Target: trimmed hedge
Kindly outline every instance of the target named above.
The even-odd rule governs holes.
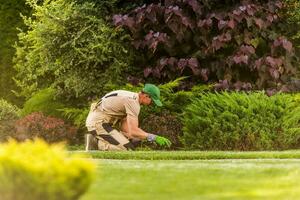
[[[31,142],[19,143],[12,141],[6,144],[1,144],[0,149],[0,188],[1,200],[23,200],[27,199],[34,200],[76,200],[87,190],[92,180],[92,174],[94,166],[86,160],[80,159],[77,155],[70,156],[64,151],[61,145],[54,145],[50,146],[43,141],[37,140],[39,141]]]
[[[300,131],[295,131],[290,135],[291,130],[298,130],[299,122],[299,117],[287,125],[287,115],[291,113],[291,108],[295,110],[295,100],[293,95],[279,94],[269,97],[262,92],[252,93],[239,93],[235,92],[231,93],[227,92],[221,93],[209,93],[203,94],[191,104],[186,109],[183,116],[183,133],[182,140],[186,149],[217,150],[268,150],[281,149],[296,148],[299,141]]]

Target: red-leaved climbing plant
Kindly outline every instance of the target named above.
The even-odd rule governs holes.
[[[221,7],[208,6],[205,0],[165,0],[138,7],[126,14],[113,15],[113,21],[115,26],[128,29],[132,38],[132,44],[136,49],[145,54],[147,59],[142,68],[145,76],[162,80],[170,80],[185,75],[192,75],[194,82],[210,83],[214,82],[217,89],[230,89],[245,90],[258,89],[281,90],[286,89],[290,78],[296,74],[297,70],[293,63],[295,57],[292,43],[278,31],[278,26],[282,20],[279,13],[285,7],[281,0],[259,1],[233,1],[232,5]]]

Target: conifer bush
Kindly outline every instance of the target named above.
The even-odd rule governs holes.
[[[33,142],[18,143],[14,141],[0,145],[0,188],[1,200],[77,200],[88,188],[92,181],[92,175],[94,168],[93,164],[75,155],[70,155],[66,153],[61,145],[49,145],[42,141],[38,140]]]
[[[300,146],[300,93],[292,95],[290,102],[286,111],[286,113],[283,118],[283,127],[285,132],[288,137],[285,137],[285,142],[291,144],[292,148],[299,148]]]
[[[221,93],[209,93],[203,94],[191,104],[187,107],[183,116],[183,132],[182,141],[187,149],[216,150],[266,150],[292,148],[298,139],[300,134],[291,134],[285,130],[289,129],[294,130],[298,125],[298,121],[295,121],[286,126],[287,115],[291,113],[291,105],[293,101],[292,95],[283,94],[279,94],[269,97],[262,92],[257,92],[248,94],[235,92],[231,93],[227,92]]]
[[[14,60],[16,72],[17,70],[16,81],[17,85],[21,88],[19,95],[29,98],[38,90],[52,86],[56,88],[60,94],[69,99],[81,98],[85,100],[90,97],[103,94],[104,90],[109,83],[121,84],[126,78],[134,56],[131,49],[125,44],[129,41],[127,35],[121,30],[116,29],[110,26],[103,15],[107,12],[104,7],[101,7],[102,3],[98,4],[90,1],[80,1],[64,0],[48,1],[26,0],[27,4],[32,8],[32,17],[24,17],[24,22],[27,28],[18,35],[19,39],[16,49],[16,54]]]

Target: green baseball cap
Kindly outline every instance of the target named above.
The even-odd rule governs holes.
[[[143,92],[149,94],[153,102],[158,106],[162,106],[162,102],[160,100],[160,91],[158,87],[152,84],[145,84],[144,89],[143,87]]]

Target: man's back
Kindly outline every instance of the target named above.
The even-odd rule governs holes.
[[[114,116],[121,116],[125,117],[127,115],[131,115],[135,117],[138,117],[140,110],[140,106],[138,97],[138,93],[122,90],[116,90],[118,91],[113,91],[105,95],[102,99],[102,103],[101,107],[106,114]]]
[[[109,93],[104,96],[98,104],[96,108],[95,109],[92,105],[91,110],[91,111],[87,119],[86,124],[89,127],[93,127],[101,117],[100,115],[105,115],[111,118],[111,120],[119,118],[120,119],[125,117],[128,115],[138,118],[139,113],[140,111],[140,107],[138,93],[122,90],[117,90]]]

